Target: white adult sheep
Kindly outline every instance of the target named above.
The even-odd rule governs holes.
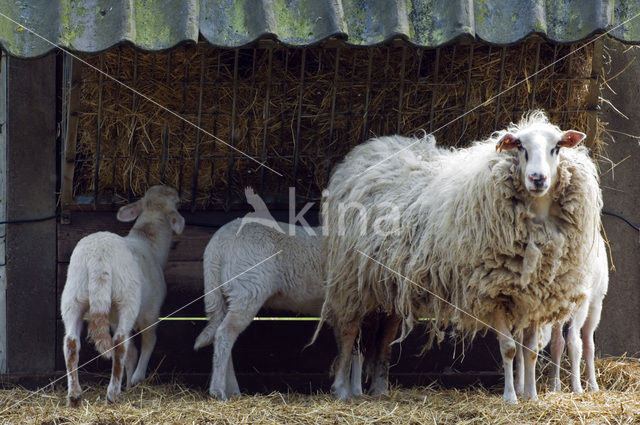
[[[123,365],[126,370],[127,387],[144,380],[149,359],[156,341],[155,326],[166,291],[163,269],[166,264],[173,232],[180,234],[184,226],[184,219],[176,209],[179,198],[175,189],[166,186],[158,185],[149,188],[143,198],[120,208],[117,214],[118,220],[126,222],[137,219],[129,234],[124,237],[108,232],[98,232],[82,238],[73,250],[69,264],[67,280],[61,296],[61,314],[66,330],[63,347],[67,372],[69,405],[78,406],[81,400],[81,390],[78,378],[77,369],[80,346],[80,337],[84,316],[88,313],[88,335],[99,352],[106,358],[112,358],[112,371],[105,402],[114,402],[121,391]],[[129,343],[131,329],[142,330],[140,357],[138,361],[135,345]],[[110,334],[110,324],[114,332],[112,338]]]
[[[250,323],[262,307],[291,311],[305,315],[319,316],[324,299],[325,289],[322,260],[321,228],[291,227],[287,224],[271,221],[263,223],[237,219],[226,224],[215,233],[207,245],[203,256],[205,307],[209,322],[197,338],[194,349],[213,343],[212,372],[209,391],[213,397],[224,399],[240,393],[232,362],[231,351],[238,336]],[[354,374],[354,383],[360,383],[360,376]]]
[[[598,391],[599,387],[596,379],[594,359],[595,352],[594,339],[594,333],[600,321],[603,301],[608,289],[609,273],[605,243],[601,235],[598,235],[597,246],[588,262],[590,266],[590,272],[588,278],[589,285],[587,297],[571,314],[568,324],[566,337],[568,353],[571,367],[570,375],[571,379],[571,388],[574,393],[583,393],[580,377],[580,362],[583,355],[585,360],[585,372],[587,376],[586,391]],[[560,391],[561,387],[560,374],[560,364],[565,345],[565,341],[562,334],[564,322],[548,325],[542,331],[541,348],[551,342],[551,391]],[[522,354],[519,349],[518,356],[518,363],[522,361]],[[520,376],[516,381],[516,388],[520,387]]]
[[[347,374],[352,345],[363,316],[379,306],[388,314],[383,338],[379,342],[380,352],[395,337],[397,326],[402,323],[401,339],[406,336],[420,317],[432,317],[429,345],[451,324],[456,334],[470,339],[479,331],[490,327],[497,331],[505,374],[504,400],[517,402],[513,379],[513,360],[516,350],[511,331],[524,330],[525,346],[531,349],[525,357],[525,397],[536,398],[535,367],[538,328],[541,324],[558,322],[585,298],[585,261],[594,245],[600,225],[601,196],[596,169],[584,148],[562,149],[578,145],[586,137],[583,133],[571,130],[564,132],[550,123],[542,111],[532,111],[517,124],[465,149],[438,149],[432,136],[416,139],[397,136],[376,138],[353,149],[335,169],[323,198],[322,211],[328,290],[321,317],[334,327],[339,349],[332,391],[340,400],[351,397]],[[388,361],[379,364],[374,373],[373,394],[387,392]]]

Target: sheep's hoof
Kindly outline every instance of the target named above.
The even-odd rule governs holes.
[[[344,388],[332,388],[332,393],[338,400],[343,401],[347,400],[353,397],[352,396],[352,395],[348,389]]]
[[[215,399],[220,401],[224,401],[227,400],[227,397],[224,391],[222,390],[215,389],[211,389],[209,392],[210,396]]]
[[[381,388],[372,388],[368,391],[368,395],[372,396],[377,397],[383,396],[388,394],[389,392],[387,388],[379,389]]]
[[[513,394],[504,394],[503,396],[503,400],[508,403],[513,404],[518,404],[518,401],[516,396],[514,392]]]
[[[112,404],[117,403],[119,398],[119,394],[111,394],[107,393],[107,395],[105,399],[105,405],[109,405]]]
[[[145,380],[145,376],[143,375],[137,375],[135,372],[132,377],[130,385],[127,386],[134,386],[141,382]]]
[[[82,396],[80,395],[76,395],[78,396],[69,396],[67,401],[69,402],[67,403],[69,407],[76,408],[80,407],[82,400]]]
[[[587,383],[586,390],[588,392],[597,392],[599,391],[599,387],[597,383]]]

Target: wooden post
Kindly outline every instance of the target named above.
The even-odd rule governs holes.
[[[6,156],[6,94],[7,87],[6,83],[7,77],[6,57],[3,51],[0,58],[0,99],[4,99],[0,104],[0,223],[6,220]],[[7,339],[6,300],[6,291],[7,287],[6,274],[6,244],[5,246],[6,225],[2,224],[0,227],[0,374],[6,373],[7,365],[6,361]]]
[[[25,60],[12,57],[7,58],[7,122],[6,126],[7,160],[6,201],[8,221],[50,217],[56,213],[56,62],[57,54],[53,52],[38,59]],[[51,220],[7,225],[6,242],[6,266],[7,288],[6,298],[7,338],[7,372],[12,374],[53,372],[55,363],[56,317],[56,220]]]

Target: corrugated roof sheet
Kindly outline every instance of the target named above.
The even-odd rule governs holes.
[[[97,52],[122,42],[129,42],[144,50],[155,51],[167,49],[186,41],[197,41],[200,34],[213,45],[227,47],[244,46],[264,36],[273,37],[288,45],[301,46],[316,43],[330,37],[338,37],[353,45],[374,45],[400,36],[419,46],[434,47],[450,42],[461,36],[497,44],[514,43],[532,33],[537,33],[557,42],[574,42],[595,33],[610,30],[613,37],[626,42],[640,43],[640,0],[110,0],[0,0],[0,43],[9,54],[22,57],[32,57],[44,54],[54,47],[44,39],[74,51]]]

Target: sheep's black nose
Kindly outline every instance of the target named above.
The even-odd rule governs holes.
[[[537,189],[544,187],[547,177],[543,175],[536,173],[534,173],[530,175],[529,174],[528,178],[535,186]]]

